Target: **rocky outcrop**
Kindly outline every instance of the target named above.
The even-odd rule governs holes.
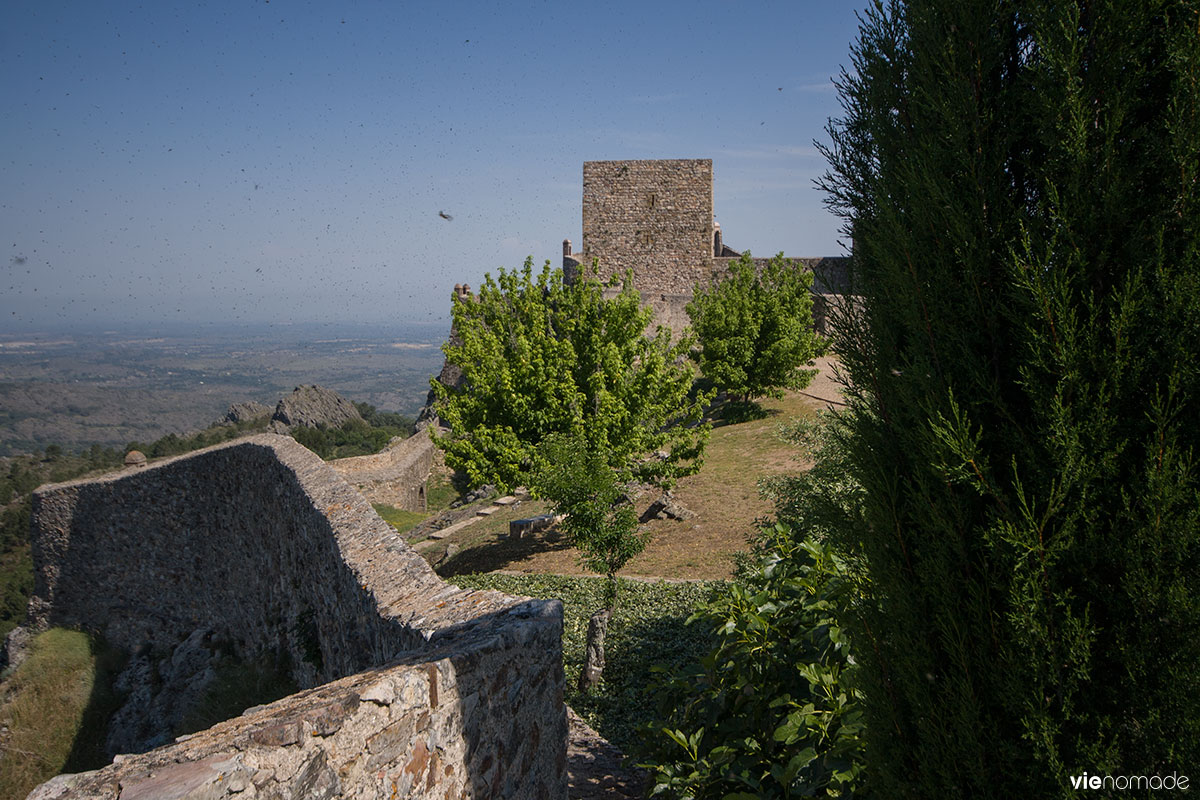
[[[222,422],[235,424],[248,422],[269,417],[273,411],[271,407],[256,401],[248,401],[231,405]]]
[[[198,629],[171,651],[159,658],[147,647],[138,648],[114,682],[114,687],[125,701],[110,720],[105,749],[111,757],[121,753],[140,753],[171,742],[187,714],[203,701],[206,691],[216,676],[215,666],[220,656],[221,646],[210,630]]]
[[[679,503],[670,491],[663,493],[659,498],[652,502],[639,518],[639,522],[643,524],[655,519],[687,520],[694,518],[696,514]]]
[[[365,422],[353,403],[333,391],[317,385],[303,385],[297,387],[290,396],[285,397],[280,400],[272,417],[271,430],[277,433],[286,433],[291,429],[297,427],[316,427],[337,428],[350,421]]]

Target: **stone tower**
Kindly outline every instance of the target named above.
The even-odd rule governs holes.
[[[578,260],[586,266],[598,258],[602,276],[606,277],[632,269],[635,287],[644,295],[690,295],[697,282],[710,276],[713,265],[714,227],[713,214],[713,164],[711,159],[590,161],[583,164],[583,251]]]

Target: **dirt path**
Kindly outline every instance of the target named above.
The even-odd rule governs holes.
[[[646,778],[645,771],[624,762],[624,755],[585,723],[573,709],[567,706],[568,724],[568,797],[572,800],[620,800],[625,797],[630,800],[643,797]]]

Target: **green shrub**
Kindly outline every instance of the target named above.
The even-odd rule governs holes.
[[[255,661],[246,662],[227,656],[214,663],[215,677],[205,689],[204,696],[196,705],[188,710],[173,733],[179,735],[200,731],[241,714],[248,708],[269,703],[297,692],[299,688],[284,668],[271,657],[264,656]]]
[[[407,435],[408,430],[391,427],[376,428],[362,421],[351,420],[338,427],[300,427],[293,429],[290,433],[295,440],[315,453],[324,460],[328,460],[379,453],[394,437]]]
[[[670,672],[682,670],[714,647],[715,641],[711,630],[684,624],[696,609],[723,591],[724,582],[654,582],[621,580],[621,601],[614,612],[608,630],[606,664],[601,683],[587,695],[579,692],[574,680],[584,663],[588,618],[607,596],[607,579],[594,577],[480,574],[455,576],[451,581],[464,588],[493,589],[512,594],[562,600],[564,607],[563,659],[567,677],[565,701],[605,738],[634,758],[646,752],[646,738],[641,732],[656,719],[655,702],[646,700],[646,678],[656,666]]]
[[[824,354],[824,343],[813,329],[811,286],[814,278],[811,272],[779,254],[759,269],[748,252],[730,265],[726,275],[698,284],[686,309],[699,345],[692,355],[706,378],[719,389],[732,395],[740,395],[745,403],[762,396],[781,397],[783,388],[804,389],[817,372],[807,368],[814,357]]]
[[[768,553],[750,573],[731,585],[728,594],[694,615],[688,624],[707,626],[720,643],[695,669],[671,675],[652,689],[666,724],[662,729],[671,742],[661,741],[651,765],[655,771],[655,795],[685,798],[850,796],[861,783],[863,724],[859,693],[854,687],[850,641],[842,623],[853,590],[843,562],[830,548],[812,537],[796,538],[790,530],[779,525],[766,536]]]

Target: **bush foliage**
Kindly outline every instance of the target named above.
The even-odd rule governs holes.
[[[689,342],[670,343],[670,333],[661,327],[650,337],[644,333],[651,317],[628,279],[617,296],[608,299],[594,270],[583,272],[567,284],[560,269],[551,270],[548,261],[535,278],[530,258],[521,270],[487,275],[477,297],[455,302],[452,309],[455,337],[443,347],[448,362],[462,369],[463,388],[455,390],[434,379],[435,411],[451,433],[434,439],[446,454],[447,464],[467,475],[473,485],[492,483],[504,489],[530,483],[542,459],[538,449],[545,437],[560,433],[586,445],[589,452],[602,454],[621,480],[635,479],[665,486],[699,469],[708,427],[698,425],[707,397],[689,397],[694,374],[682,361]]]
[[[710,630],[718,645],[690,669],[670,673],[653,689],[662,717],[652,761],[655,796],[678,798],[736,798],[851,797],[865,786],[862,697],[855,680],[856,665],[848,624],[858,590],[856,572],[826,540],[829,533],[857,518],[862,497],[856,484],[846,477],[842,421],[832,415],[820,423],[797,421],[781,426],[780,435],[806,450],[815,463],[811,470],[796,476],[776,477],[761,486],[774,501],[779,522],[760,531],[754,556],[725,593],[695,613],[688,624]]]
[[[671,745],[660,748],[654,776],[654,794],[682,798],[781,798],[827,796],[850,797],[861,782],[863,723],[859,692],[853,688],[851,646],[842,621],[853,590],[843,562],[829,546],[812,537],[798,537],[789,529],[779,525],[767,535],[768,554],[747,576],[731,585],[728,595],[697,613],[688,623],[707,625],[720,642],[695,671],[679,673],[656,689]]]

